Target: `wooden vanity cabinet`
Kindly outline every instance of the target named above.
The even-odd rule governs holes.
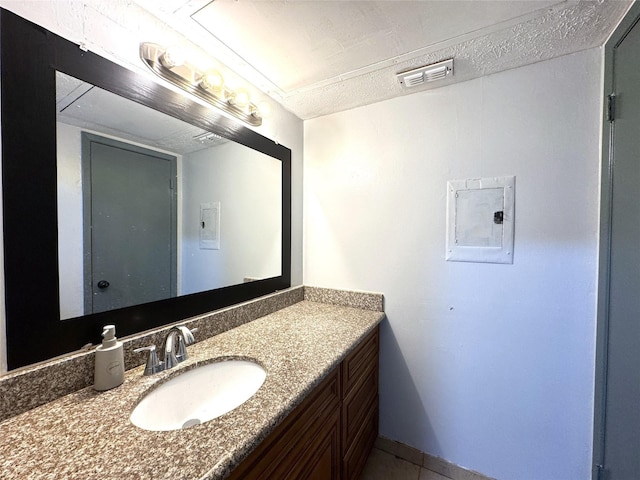
[[[311,480],[345,480],[358,479],[378,433],[378,363],[379,333],[377,328],[336,368],[303,401],[228,477],[232,480],[278,480],[282,479]]]
[[[356,480],[360,475],[378,434],[379,403],[378,396],[379,326],[352,352],[348,356],[341,364],[343,380],[342,425],[342,449],[343,453],[342,480]]]

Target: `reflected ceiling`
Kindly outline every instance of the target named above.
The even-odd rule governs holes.
[[[190,124],[91,85],[61,72],[56,73],[56,102],[59,121],[82,128],[143,144],[169,152],[182,155],[205,149],[228,141]],[[128,112],[124,116],[121,112]]]

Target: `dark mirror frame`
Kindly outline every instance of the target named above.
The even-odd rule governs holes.
[[[0,45],[4,259],[7,352],[8,369],[13,369],[77,350],[89,343],[98,344],[103,325],[115,323],[119,337],[158,327],[290,287],[291,267],[291,151],[230,119],[158,84],[153,79],[128,70],[80,47],[4,9],[0,9]],[[59,302],[56,164],[56,117],[55,76],[57,70],[217,134],[282,161],[282,264],[280,276],[140,305],[61,321]]]

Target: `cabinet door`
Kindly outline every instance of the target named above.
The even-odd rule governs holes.
[[[336,368],[266,439],[261,445],[230,474],[230,479],[245,480],[306,479],[312,474],[319,480],[339,480],[341,452],[340,443],[340,418],[341,376],[340,368]]]
[[[322,424],[320,430],[314,434],[308,444],[304,446],[304,450],[294,468],[286,478],[289,480],[340,480],[341,459],[340,436],[340,415],[339,410],[337,410],[325,421],[321,419]],[[276,476],[272,478],[280,478]]]

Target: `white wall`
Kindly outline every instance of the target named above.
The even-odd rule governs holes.
[[[59,240],[58,251],[59,264],[60,314],[63,319],[72,318],[84,314],[84,296],[83,253],[84,249],[83,238],[83,215],[81,129],[74,126],[57,123],[57,134],[58,236]]]
[[[181,190],[181,209],[183,218],[181,257],[181,272],[180,294],[188,294],[214,288],[243,283],[245,278],[266,278],[281,275],[281,218],[281,180],[282,170],[280,161],[235,143],[229,142],[215,147],[184,155],[182,166],[182,183],[190,186]],[[220,249],[200,249],[200,204],[220,202]]]
[[[141,42],[148,41],[170,45],[174,44],[189,45],[188,41],[128,0],[39,0],[35,1],[13,0],[0,0],[0,7],[5,8],[53,32],[119,64],[155,79],[154,75],[146,70],[139,58],[138,48]],[[291,149],[292,155],[292,285],[302,284],[302,158],[303,122],[272,100],[273,114],[259,127],[254,129],[263,135]],[[0,327],[0,374],[6,370],[5,329]],[[0,326],[4,326],[4,308],[0,303]],[[0,278],[0,297],[4,297],[4,278]]]
[[[419,93],[305,122],[304,229],[304,284],[383,292],[388,321],[383,324],[381,348],[381,434],[501,480],[590,479],[595,340],[602,52],[595,49],[423,93]],[[516,175],[515,252],[513,265],[445,262],[446,180],[504,175]]]

